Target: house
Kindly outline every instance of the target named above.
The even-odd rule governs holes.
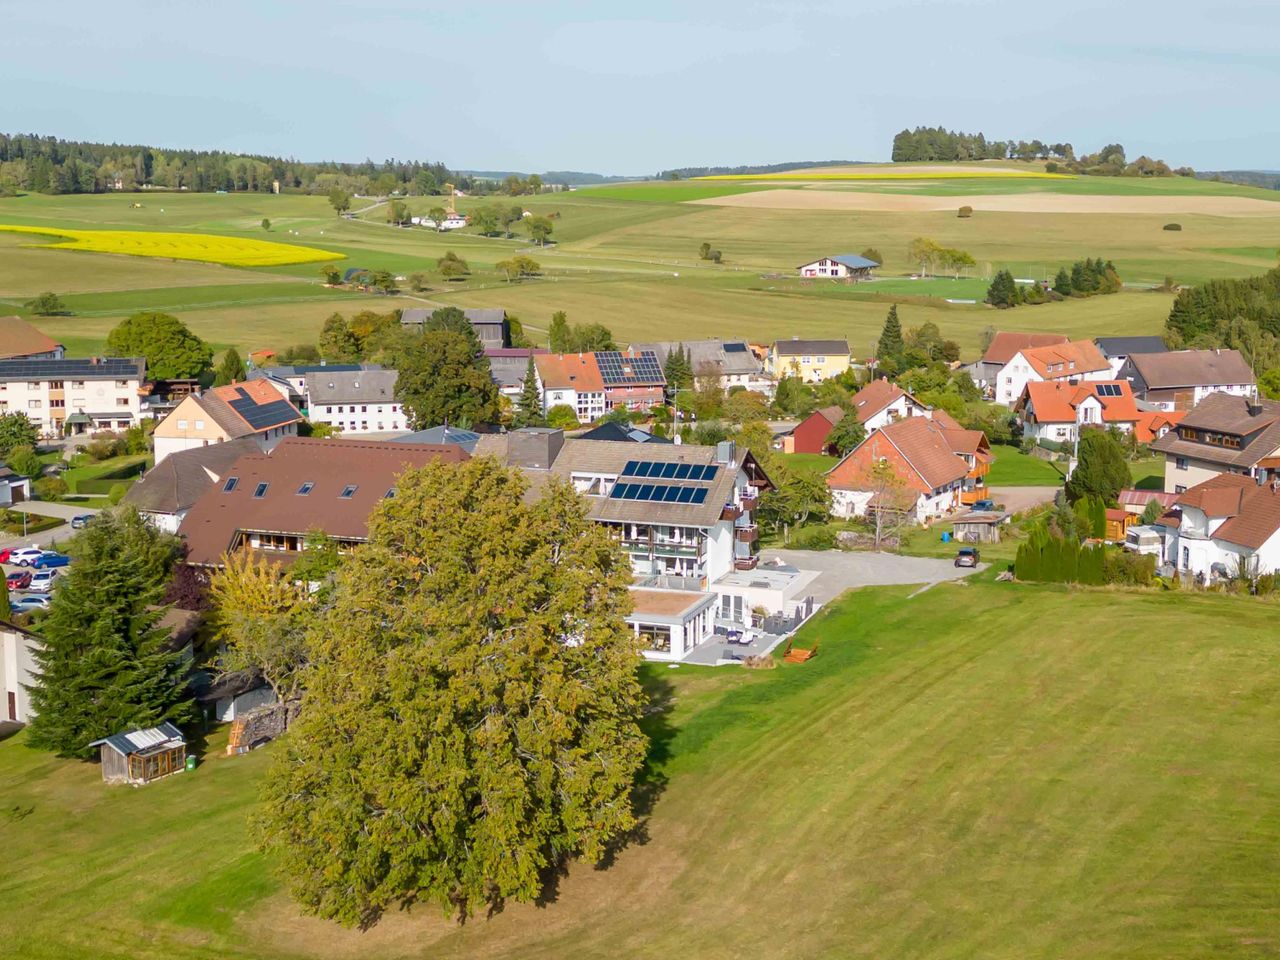
[[[446,424],[432,427],[395,437],[388,438],[388,442],[431,445],[450,444],[457,445],[469,455],[473,452],[481,436],[478,432],[452,427]]]
[[[0,317],[0,360],[61,360],[65,358],[65,349],[63,345],[40,331],[31,324],[15,315]]]
[[[1176,427],[1152,443],[1151,449],[1165,456],[1164,490],[1170,493],[1181,493],[1221,473],[1234,473],[1267,480],[1280,476],[1280,402],[1223,393],[1213,393],[1208,395],[1183,417]]]
[[[510,324],[505,310],[501,308],[469,308],[462,311],[484,349],[498,349],[511,347]],[[423,308],[409,308],[401,311],[400,323],[404,328],[421,333],[434,310]]]
[[[774,386],[773,380],[765,375],[763,363],[757,358],[746,341],[738,340],[706,339],[707,340],[667,341],[631,344],[631,351],[636,352],[652,351],[657,357],[660,365],[665,370],[669,355],[680,348],[688,355],[691,369],[696,377],[717,376],[721,389],[728,391],[736,386],[771,396]]]
[[[249,372],[248,380],[264,379],[277,389],[284,398],[306,413],[306,379],[309,374],[323,372],[352,373],[370,370],[382,370],[381,365],[370,363],[330,363],[323,361],[313,364],[271,365]]]
[[[315,371],[306,375],[305,397],[309,418],[312,423],[325,423],[349,435],[403,431],[409,428],[408,416],[394,394],[398,375],[396,370],[370,370],[353,372]]]
[[[1004,331],[999,331],[994,334],[982,357],[964,368],[980,389],[993,392],[1000,372],[1019,352],[1028,349],[1069,343],[1069,337],[1060,334]]]
[[[34,714],[30,699],[30,688],[34,685],[39,674],[38,664],[35,655],[39,647],[39,636],[9,623],[0,623],[0,690],[5,698],[0,720],[22,723],[28,723]]]
[[[606,412],[621,407],[634,411],[646,411],[655,406],[662,406],[665,402],[666,379],[654,351],[597,351],[594,355],[605,390]]]
[[[1113,428],[1125,433],[1134,433],[1142,416],[1136,406],[1127,380],[1094,380],[1077,382],[1052,380],[1028,382],[1014,409],[1021,416],[1024,436],[1035,440],[1070,444],[1078,440],[1082,428],[1092,427]]]
[[[906,513],[919,524],[945,514],[963,503],[968,492],[968,502],[983,498],[991,458],[988,444],[983,432],[951,429],[924,417],[912,417],[887,424],[866,438],[825,475],[832,494],[832,514],[838,517],[864,516],[870,510],[882,509]],[[887,464],[893,477],[885,481],[872,475],[878,464]]]
[[[867,384],[852,397],[851,404],[857,416],[869,433],[897,420],[915,416],[930,416],[930,409],[896,384],[885,379],[876,379]]]
[[[847,340],[839,339],[807,339],[794,338],[774,342],[770,347],[765,360],[765,372],[775,379],[790,376],[797,376],[807,383],[817,383],[842,374],[850,368],[850,352]]]
[[[27,501],[31,499],[31,478],[17,474],[14,470],[6,465],[0,465],[0,508],[7,508],[16,503]]]
[[[846,414],[842,407],[834,405],[816,410],[797,425],[783,440],[783,453],[826,454],[834,453],[828,439],[835,426]]]
[[[186,397],[200,392],[200,384],[198,378],[172,378],[168,379],[155,379],[144,382],[140,388],[142,417],[160,421]]]
[[[1178,495],[1176,505],[1180,512],[1177,526],[1167,532],[1163,560],[1174,565],[1180,573],[1209,581],[1243,575],[1252,577],[1280,571],[1280,479],[1269,480],[1260,484],[1250,477],[1223,473],[1195,485]]]
[[[146,729],[137,729],[93,741],[88,746],[99,746],[102,775],[104,782],[142,785],[184,771],[186,756],[186,742],[180,730],[170,722],[164,722],[157,727]]]
[[[1165,353],[1169,350],[1160,336],[1127,336],[1125,337],[1103,337],[1095,338],[1094,342],[1107,360],[1111,368],[1113,378],[1118,376],[1125,362],[1131,355]]]
[[[165,457],[131,486],[123,499],[135,507],[144,518],[164,532],[176,533],[187,513],[198,500],[215,485],[219,484],[226,472],[241,456],[261,450],[253,437],[244,437],[225,442],[177,451]]]
[[[514,401],[518,399],[522,392],[530,358],[550,353],[544,348],[485,347],[484,354],[488,361],[491,379],[497,384],[500,393]]]
[[[265,452],[287,437],[296,436],[303,415],[272,386],[263,380],[254,380],[211,389],[202,394],[187,397],[158,424],[153,435],[156,463],[161,463],[168,455],[183,450],[212,445],[251,436]]]
[[[841,254],[824,258],[800,265],[797,269],[799,276],[806,278],[828,278],[861,280],[871,278],[873,270],[881,265],[875,261],[855,254]]]
[[[1140,444],[1149,444],[1165,435],[1179,424],[1185,416],[1185,411],[1144,411],[1140,410],[1138,422],[1135,427],[1135,437]]]
[[[673,444],[673,439],[658,436],[633,426],[625,425],[610,421],[607,421],[587,431],[576,435],[575,439],[582,440],[638,443]]]
[[[604,416],[607,411],[605,400],[605,386],[593,353],[551,354],[536,356],[534,360],[544,415],[559,404],[572,407],[579,422],[592,422]]]
[[[429,217],[412,217],[411,222],[426,228],[441,231],[450,231],[465,227],[468,223],[467,219],[463,214],[456,212],[451,212],[439,223]]]
[[[995,401],[1011,406],[1017,402],[1029,382],[1060,380],[1102,380],[1111,378],[1110,364],[1092,341],[1082,340],[1019,350],[1000,371],[995,386]]]
[[[714,593],[641,587],[631,589],[632,610],[626,618],[626,623],[644,643],[646,659],[678,661],[714,637],[718,598]]]
[[[1217,393],[1246,397],[1256,395],[1256,379],[1249,365],[1237,349],[1178,350],[1159,354],[1136,354],[1128,356],[1117,377],[1130,381],[1134,396],[1149,408],[1165,411],[1190,411],[1210,394]]]
[[[42,436],[50,438],[93,430],[125,430],[141,420],[141,391],[145,378],[145,360],[139,359],[104,358],[79,359],[0,359],[0,415],[17,412],[27,415]]]
[[[468,454],[456,444],[426,445],[354,440],[289,437],[268,452],[254,451],[241,457],[225,471],[225,478],[200,497],[184,518],[177,532],[186,541],[188,564],[207,567],[220,566],[225,554],[243,550],[259,551],[261,556],[284,563],[296,559],[311,531],[324,531],[343,551],[368,540],[367,519],[382,500],[393,493],[397,477],[406,470],[432,462],[459,463],[468,459]]]

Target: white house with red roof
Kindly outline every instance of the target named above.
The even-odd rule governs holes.
[[[1180,573],[1210,580],[1231,578],[1242,574],[1252,577],[1280,571],[1280,479],[1258,484],[1252,477],[1224,472],[1177,495],[1176,506],[1180,512],[1176,527],[1167,527],[1164,561],[1174,564]]]
[[[1127,381],[1106,380],[1077,382],[1054,380],[1029,382],[1014,408],[1022,419],[1024,436],[1039,441],[1073,443],[1078,439],[1081,428],[1093,427],[1114,428],[1126,433],[1134,432],[1142,418]]]
[[[1019,350],[1004,366],[997,377],[995,388],[995,401],[1012,406],[1017,402],[1028,383],[1044,381],[1112,380],[1111,366],[1105,357],[1093,341],[1082,340]]]

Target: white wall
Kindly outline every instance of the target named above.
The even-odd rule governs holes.
[[[340,403],[308,406],[309,421],[313,423],[324,423],[341,429],[343,435],[353,435],[408,430],[406,415],[399,403]]]
[[[8,381],[0,383],[0,413],[25,413],[43,435],[53,435],[52,420],[63,421],[73,413],[81,412],[93,414],[108,413],[112,415],[111,429],[118,429],[121,422],[127,427],[136,424],[141,417],[140,381],[136,377],[125,380],[70,380]],[[54,390],[50,385],[55,382],[62,383],[62,389]],[[94,429],[103,429],[95,421]],[[63,406],[53,406],[60,401]]]
[[[907,396],[903,395],[883,409],[863,422],[868,433],[874,432],[893,422],[913,416],[927,416],[928,412],[925,407],[910,400]]]
[[[0,720],[15,720],[26,724],[34,716],[27,687],[35,683],[38,675],[38,667],[33,654],[35,640],[10,629],[0,629]],[[11,717],[10,693],[13,701],[13,714]]]

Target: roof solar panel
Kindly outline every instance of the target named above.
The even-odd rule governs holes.
[[[625,465],[620,475],[623,476],[633,476],[638,465],[638,461],[630,460]]]
[[[242,395],[228,403],[255,431],[297,419],[298,415],[293,406],[283,399],[269,402],[265,404],[259,404],[241,390]]]
[[[723,351],[726,353],[743,353],[747,352],[747,347],[745,343],[739,342],[725,342],[722,346]]]
[[[668,485],[661,488],[663,492],[662,498],[663,502],[676,502],[680,491],[680,487],[673,485]]]
[[[635,498],[641,500],[649,500],[653,490],[654,484],[644,484],[639,486],[639,490]]]
[[[606,386],[633,384],[662,384],[666,382],[656,355],[653,351],[644,351],[638,354],[625,356],[616,351],[598,351],[595,355],[598,368]]]
[[[126,379],[140,376],[141,361],[124,358],[105,358],[97,360],[86,358],[82,359],[47,360],[0,360],[0,380],[10,380],[25,379],[33,381],[47,379]]]
[[[675,475],[678,465],[678,464],[671,462],[662,465],[662,468],[660,476],[664,479],[672,479]]]
[[[689,479],[691,470],[691,464],[683,463],[678,465],[673,479],[682,480]]]
[[[678,488],[679,492],[678,495],[677,502],[682,503],[691,503],[695,488],[684,486]]]

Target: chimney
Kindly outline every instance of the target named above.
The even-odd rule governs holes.
[[[717,442],[715,459],[718,463],[727,465],[732,468],[736,468],[736,443],[731,440]]]
[[[1261,415],[1262,411],[1262,404],[1259,396],[1256,394],[1251,394],[1246,397],[1246,405],[1248,414],[1253,417]]]
[[[507,435],[507,462],[509,466],[545,470],[550,468],[563,446],[564,440],[564,431],[535,427],[510,431]]]

